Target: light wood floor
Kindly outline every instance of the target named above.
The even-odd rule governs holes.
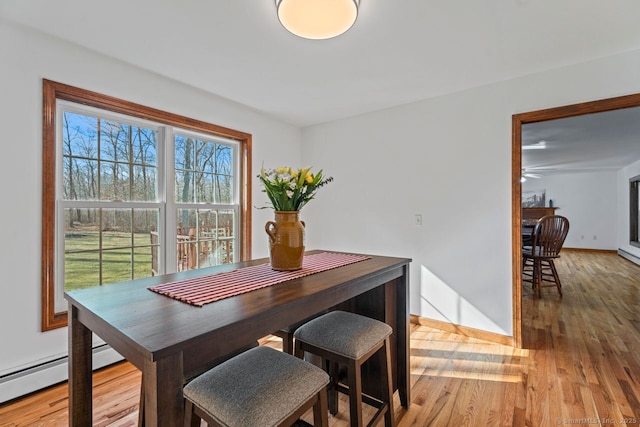
[[[542,299],[536,299],[526,284],[523,303],[525,349],[516,349],[416,325],[412,325],[411,342],[412,401],[409,409],[401,409],[396,397],[396,416],[398,427],[419,426],[532,426],[575,425],[640,425],[640,267],[613,254],[581,251],[565,251],[557,265],[563,282],[564,297],[560,300],[554,288],[544,288]],[[136,426],[140,373],[128,363],[121,363],[94,373],[94,419],[97,426]],[[67,388],[64,384],[0,406],[0,426],[67,426]],[[341,401],[339,416],[329,418],[331,427],[347,426],[346,401]],[[270,338],[265,345],[279,346],[278,338]]]

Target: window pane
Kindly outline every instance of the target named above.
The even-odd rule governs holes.
[[[194,189],[194,175],[195,167],[194,163],[195,147],[195,143],[194,139],[185,137],[177,134],[175,137],[175,192],[176,202],[195,202]]]
[[[133,177],[132,200],[139,201],[156,201],[158,192],[157,187],[157,168],[152,166],[134,166],[133,171]]]
[[[233,147],[218,144],[217,148],[216,163],[216,203],[222,203],[229,204],[233,203],[234,196],[233,191],[233,176],[236,172],[234,169]]]
[[[65,253],[65,254],[65,291],[78,289],[100,285],[100,261],[99,252]]]
[[[101,267],[102,271],[102,284],[116,283],[132,279],[132,248],[124,248],[116,250],[106,250],[102,252],[102,263]]]
[[[71,290],[100,285],[100,234],[97,226],[100,222],[99,216],[100,212],[95,209],[77,209],[65,209],[65,238],[64,242],[65,254],[64,264],[65,268],[65,290]]]
[[[98,194],[98,181],[97,177],[98,161],[73,157],[68,157],[64,159],[63,170],[63,198],[66,200],[97,200]]]
[[[82,251],[97,251],[100,247],[100,232],[99,234],[100,213],[98,209],[71,208],[65,210],[65,224],[64,228],[65,232],[65,253],[70,253]]]
[[[87,116],[69,112],[64,112],[62,125],[63,135],[63,155],[66,157],[79,157],[97,159],[97,128],[98,118]]]
[[[231,204],[233,203],[233,177],[226,175],[217,175],[216,177],[215,188],[216,200],[218,203]]]
[[[195,186],[196,190],[196,196],[198,201],[204,203],[214,203],[214,183],[215,175],[208,173],[197,173],[196,178],[196,182]]]
[[[97,118],[66,112],[63,115],[62,129],[63,133],[63,157],[62,161],[63,179],[63,197],[67,200],[77,200],[81,199],[94,200],[97,194],[97,131]]]
[[[159,210],[139,209],[96,209],[74,208],[65,210],[65,290],[94,286],[151,276],[154,265],[157,273],[158,255],[157,257],[158,239],[152,238],[159,224]]]
[[[157,168],[149,166],[141,166],[109,162],[101,162],[101,179],[100,183],[101,187],[101,200],[142,201],[153,201],[157,200]]]
[[[191,138],[177,134],[175,138],[176,202],[218,203],[231,204],[234,198],[233,191],[233,180],[234,168],[233,155],[234,151],[233,147],[204,139]]]
[[[134,248],[133,262],[134,268],[133,275],[133,279],[137,279],[149,277],[155,275],[158,270],[152,268],[152,254],[153,250],[150,246],[146,247]],[[155,255],[157,258],[157,251]]]
[[[194,187],[192,183],[193,179],[193,172],[189,171],[180,171],[176,170],[175,177],[175,193],[176,202],[194,202]]]
[[[217,242],[218,246],[218,257],[220,264],[233,263],[234,261],[234,249],[236,240],[235,231],[235,212],[232,210],[220,210],[218,213],[218,230],[223,231],[218,236]]]
[[[133,279],[147,277],[157,274],[159,267],[158,249],[159,245],[158,233],[159,227],[159,211],[148,209],[134,209],[132,213],[134,254],[133,263],[134,261]]]
[[[131,200],[138,201],[158,201],[157,176],[157,131],[138,127],[132,127],[132,134],[133,170],[131,180]]]
[[[99,134],[100,140],[100,159],[105,161],[130,163],[130,133],[131,129],[128,125],[108,120],[99,120],[100,130]]]
[[[157,132],[153,130],[133,126],[132,130],[133,164],[152,166],[157,165]]]
[[[129,171],[128,165],[121,164],[110,162],[101,162],[100,187],[100,200],[130,200],[128,184],[129,184]]]
[[[132,239],[131,222],[132,210],[102,209],[101,234],[102,248],[112,249],[113,248],[128,247],[132,246],[131,237]]]
[[[66,111],[63,115],[63,197],[67,200],[119,200],[158,201],[157,178],[157,134],[156,130],[96,118]]]
[[[177,259],[178,271],[187,270],[234,262],[233,250],[235,242],[234,229],[234,211],[202,210],[196,210],[178,209],[177,214],[179,224],[177,232]]]

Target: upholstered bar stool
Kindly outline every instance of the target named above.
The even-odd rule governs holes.
[[[336,390],[349,395],[350,415],[350,425],[359,427],[363,425],[362,401],[379,409],[368,425],[372,426],[384,415],[386,427],[394,427],[392,376],[389,339],[393,328],[380,321],[356,314],[342,311],[332,311],[311,321],[300,327],[294,332],[295,344],[295,355],[302,358],[306,352],[322,357],[330,375],[331,383],[329,387],[330,397],[330,411],[334,416],[337,412],[337,400],[335,396]],[[361,365],[375,354],[378,354],[380,365],[380,380],[382,393],[381,400],[362,393]],[[347,365],[347,388],[340,383],[338,376],[338,364]]]
[[[267,347],[261,346],[247,351],[215,367],[193,380],[184,387],[185,407],[185,426],[199,426],[202,418],[211,426],[248,427],[291,426],[309,409],[313,407],[315,427],[326,427],[328,423],[328,413],[326,387],[329,382],[329,377],[322,369],[291,355]]]
[[[255,341],[232,352],[209,362],[202,367],[199,367],[197,370],[191,371],[185,374],[183,380],[183,384],[186,384],[190,381],[213,367],[218,365],[229,359],[254,347],[258,347],[259,343]],[[144,375],[141,382],[140,399],[139,408],[138,427],[145,427],[145,408]]]
[[[326,310],[313,316],[307,318],[301,321],[283,328],[271,334],[282,338],[282,350],[289,354],[294,354],[294,348],[293,344],[294,340],[294,334],[297,329],[304,324],[308,323],[311,320],[323,314],[327,313]]]

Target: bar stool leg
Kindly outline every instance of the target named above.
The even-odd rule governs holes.
[[[293,355],[294,351],[294,344],[293,333],[282,332],[280,333],[275,334],[281,338],[282,338],[282,351],[289,354]]]
[[[326,369],[330,377],[330,383],[328,389],[328,405],[329,411],[334,417],[338,411],[338,393],[336,388],[338,384],[339,380],[339,365],[337,362],[333,362],[325,358]]]
[[[199,427],[201,424],[201,420],[199,416],[194,416],[195,409],[193,404],[190,400],[185,400],[184,426],[185,427]]]
[[[350,406],[350,423],[351,427],[362,427],[363,423],[362,404],[362,397],[361,365],[350,359],[348,369],[349,404]]]
[[[322,392],[318,394],[318,402],[313,406],[314,422],[315,426],[328,426],[328,413],[327,394]]]
[[[381,378],[384,390],[383,393],[387,396],[385,396],[387,404],[387,410],[385,414],[385,427],[395,427],[394,409],[393,400],[393,385],[390,373],[392,369],[390,351],[390,341],[388,337],[385,340],[384,348],[379,350],[379,357],[381,369]]]

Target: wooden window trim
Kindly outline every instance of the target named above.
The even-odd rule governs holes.
[[[241,215],[240,226],[241,235],[239,256],[241,261],[251,260],[251,195],[252,135],[246,133],[156,109],[95,92],[48,80],[43,78],[43,124],[42,181],[41,300],[41,322],[42,332],[67,326],[67,312],[55,312],[55,249],[56,131],[56,100],[65,100],[135,117],[195,131],[221,136],[239,142],[241,198],[239,202]]]
[[[630,196],[629,200],[630,204],[630,236],[629,241],[631,246],[640,247],[640,236],[639,223],[640,221],[638,209],[640,201],[639,198],[638,191],[640,187],[640,175],[630,179]]]

